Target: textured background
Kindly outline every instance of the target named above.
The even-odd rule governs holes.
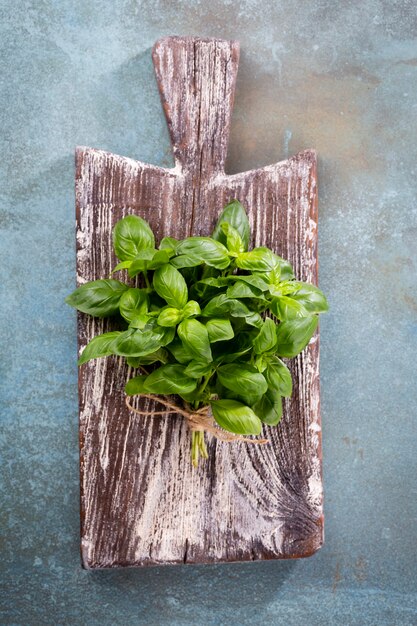
[[[416,249],[417,65],[417,9],[414,0],[316,1],[139,2],[132,0],[47,0],[6,2],[0,4],[1,228],[1,449],[2,464],[1,511],[2,624],[217,625],[417,624],[415,407],[417,403],[414,357],[417,345]],[[90,145],[165,166],[173,162],[153,74],[149,47],[165,34],[190,34],[240,39],[242,52],[228,163],[230,173],[275,162],[305,148],[316,147],[320,158],[320,284],[330,298],[332,311],[322,322],[322,388],[326,532],[326,545],[318,555],[304,561],[93,572],[81,571],[78,552],[78,480],[76,334],[75,313],[62,303],[75,281],[73,153],[76,144]]]

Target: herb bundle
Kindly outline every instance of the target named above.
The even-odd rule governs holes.
[[[199,456],[208,457],[203,434],[207,430],[225,440],[243,439],[242,435],[260,435],[263,424],[278,425],[282,415],[282,398],[292,394],[291,374],[280,357],[293,358],[307,346],[318,324],[318,314],[328,310],[326,298],[316,286],[295,280],[292,266],[265,246],[249,250],[250,228],[244,207],[236,199],[225,207],[211,237],[188,237],[181,241],[165,236],[156,249],[154,235],[148,223],[137,215],[129,215],[118,222],[113,229],[114,252],[120,261],[111,274],[125,269],[131,279],[140,278],[137,287],[112,278],[92,281],[82,285],[66,298],[67,303],[84,313],[101,318],[113,316],[119,329],[94,337],[84,349],[78,362],[80,366],[91,359],[115,355],[125,357],[128,365],[142,372],[128,381],[125,389],[127,396],[142,395],[158,399],[166,408],[165,413],[177,412],[187,417],[192,431],[192,462],[197,465]],[[166,396],[174,395],[182,399],[182,407],[168,400]],[[155,366],[149,374],[148,365]]]

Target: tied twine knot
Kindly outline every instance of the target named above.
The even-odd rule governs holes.
[[[125,402],[130,411],[141,416],[152,417],[165,416],[175,414],[179,414],[184,417],[191,432],[208,432],[221,441],[226,442],[237,442],[248,443],[258,445],[269,443],[269,439],[252,439],[220,429],[216,424],[210,412],[210,407],[206,406],[199,409],[195,410],[190,407],[186,408],[181,407],[160,396],[149,394],[140,394],[141,397],[160,403],[166,407],[164,411],[147,411],[139,410],[132,406],[127,397]]]

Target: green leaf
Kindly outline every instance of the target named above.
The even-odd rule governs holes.
[[[268,388],[273,390],[277,394],[286,397],[290,397],[292,393],[292,380],[290,371],[282,361],[278,357],[274,356],[269,361],[263,374],[268,384]]]
[[[227,223],[238,232],[242,240],[245,251],[248,249],[250,237],[250,227],[247,215],[245,210],[241,203],[237,200],[232,200],[224,209],[220,216],[212,235],[214,239],[225,245],[227,244],[227,236],[222,229],[222,224]]]
[[[113,230],[113,244],[116,255],[121,261],[132,260],[137,256],[140,251],[146,248],[154,248],[155,242],[153,233],[148,223],[137,215],[130,215],[118,221]]]
[[[133,278],[140,273],[150,270],[154,270],[168,263],[173,253],[172,253],[165,249],[163,250],[155,250],[150,248],[148,249],[142,250],[132,262],[130,267],[128,270],[129,276]]]
[[[271,351],[275,348],[277,342],[276,329],[276,325],[271,318],[266,318],[264,322],[258,335],[254,341],[254,354],[262,354]]]
[[[226,247],[225,246],[209,237],[189,237],[178,243],[176,250],[178,255],[184,255],[193,259],[199,259],[208,265],[220,269],[226,269],[230,264],[230,258]]]
[[[175,251],[177,244],[178,244],[178,240],[172,237],[164,237],[161,241],[159,247],[161,250],[166,249]]]
[[[141,365],[146,365],[155,363],[159,361],[160,363],[164,364],[168,362],[169,356],[167,350],[161,347],[156,351],[152,353],[139,357]]]
[[[163,265],[167,264],[172,257],[174,253],[172,250],[167,249],[157,250],[150,261],[149,261],[147,269],[150,270],[154,270]]]
[[[226,293],[227,297],[232,298],[262,298],[262,291],[252,285],[246,283],[241,281],[237,281],[228,288]]]
[[[149,300],[147,292],[145,289],[134,288],[130,288],[121,295],[119,306],[121,315],[129,322],[131,322],[135,318],[148,312]]]
[[[276,426],[280,421],[283,413],[282,400],[281,396],[272,390],[268,389],[266,393],[252,406],[252,408],[256,415],[260,418],[262,422],[270,426]]]
[[[260,314],[256,312],[252,312],[244,318],[246,323],[259,329],[262,328],[263,324],[263,320]]]
[[[281,296],[276,298],[273,298],[269,305],[269,307],[272,312],[279,320],[284,321],[298,319],[308,317],[311,315],[305,308],[302,303],[296,300],[292,297],[285,296]]]
[[[136,357],[127,357],[126,361],[129,366],[133,368],[137,368],[142,365],[152,364],[156,362],[166,363],[168,360],[168,354],[166,350],[160,347],[157,351],[144,356]]]
[[[218,379],[223,386],[236,394],[245,401],[255,401],[263,395],[267,389],[267,383],[263,375],[256,368],[251,365],[242,363],[233,363],[220,366],[217,370]]]
[[[188,297],[188,291],[186,282],[181,273],[170,264],[166,264],[156,270],[153,279],[153,286],[158,295],[166,301],[169,306],[176,308],[181,309],[186,305]]]
[[[112,271],[111,274],[113,274],[118,271],[130,268],[132,261],[130,260],[126,261],[125,261],[118,263]]]
[[[212,369],[212,363],[203,362],[196,360],[192,360],[187,366],[184,373],[188,376],[199,379],[205,376],[209,375]]]
[[[144,388],[144,384],[147,378],[147,375],[140,375],[129,380],[125,386],[125,391],[126,395],[131,396],[141,394],[146,392]]]
[[[218,318],[214,318],[208,320],[205,325],[206,326],[210,343],[214,343],[220,341],[230,340],[234,337],[234,333],[232,325],[228,319]]]
[[[254,275],[232,275],[226,278],[229,280],[237,281],[241,281],[250,285],[256,288],[262,292],[268,291],[269,287],[269,283],[260,276],[256,274]]]
[[[297,355],[307,346],[317,327],[318,323],[318,316],[314,315],[306,318],[282,322],[277,329],[277,339],[278,343],[277,354],[284,357],[291,358]]]
[[[194,358],[201,361],[212,361],[212,356],[208,334],[207,327],[196,319],[188,318],[181,322],[177,329],[178,335],[188,351],[192,353]]]
[[[280,281],[286,281],[290,280],[294,278],[294,274],[293,269],[291,265],[288,261],[277,255],[274,255],[276,264],[275,266],[268,275],[271,284],[276,284]]]
[[[259,435],[261,431],[262,425],[260,420],[256,415],[251,408],[241,403],[234,400],[222,399],[223,400],[212,401],[211,406],[214,418],[220,427],[230,432],[243,435]]]
[[[182,364],[186,364],[193,360],[194,357],[192,352],[188,350],[180,340],[176,337],[167,347],[168,349],[177,361]]]
[[[175,257],[171,259],[171,265],[178,269],[196,267],[203,264],[203,259],[190,255],[184,254]]]
[[[219,294],[219,289],[225,291],[229,282],[226,277],[222,278],[215,278],[211,277],[213,278],[208,278],[198,281],[191,287],[190,292],[193,296],[199,298],[206,301],[211,298]]]
[[[220,317],[230,315],[236,317],[246,317],[251,314],[247,306],[238,300],[229,298],[224,294],[220,294],[214,297],[204,308],[202,311],[202,317]]]
[[[301,304],[305,309],[311,313],[320,313],[325,312],[329,309],[327,300],[323,293],[319,288],[312,284],[294,281],[293,285],[299,288],[292,297],[295,300]]]
[[[250,331],[238,332],[235,337],[226,343],[213,344],[213,351],[214,359],[217,364],[224,363],[229,363],[234,361],[253,350],[253,341],[257,331],[252,330]]]
[[[251,271],[260,272],[268,272],[278,267],[279,267],[279,258],[272,251],[265,247],[258,247],[260,248],[255,248],[249,252],[246,252],[239,254],[236,260],[236,264],[239,268]]]
[[[113,354],[112,345],[114,341],[121,333],[118,330],[113,332],[108,332],[94,337],[85,347],[78,361],[78,365],[81,365],[92,359],[104,357]]]
[[[245,246],[239,233],[235,228],[228,223],[226,222],[221,224],[221,228],[223,232],[226,236],[226,245],[228,250],[231,255],[236,256],[240,253],[245,251]]]
[[[147,393],[160,394],[167,394],[190,393],[194,391],[197,385],[197,380],[185,375],[185,368],[183,365],[171,364],[167,364],[155,370],[147,377],[143,387]]]
[[[166,345],[171,342],[175,335],[175,328],[163,328],[156,325],[156,323],[150,327],[146,326],[144,330],[131,328],[120,334],[113,345],[114,353],[121,356],[127,356],[131,357],[148,355],[156,351],[161,347]]]
[[[181,321],[183,317],[182,313],[179,309],[171,307],[167,307],[162,309],[157,319],[158,324],[163,327],[172,327],[177,325]]]
[[[288,280],[280,281],[278,278],[274,283],[270,283],[268,288],[271,295],[275,297],[287,296],[295,293],[299,288],[293,280]]]
[[[132,317],[132,319],[129,324],[129,328],[133,328],[143,330],[147,325],[152,318],[149,314],[143,313],[145,314],[138,314]]]
[[[148,265],[153,258],[156,252],[155,248],[146,248],[140,251],[139,251],[135,258],[131,261],[131,265],[128,269],[129,276],[132,278],[139,274],[140,272],[147,271]]]
[[[65,302],[78,310],[96,317],[105,317],[110,316],[118,312],[119,302],[122,295],[129,287],[125,284],[113,279],[107,279],[89,282],[82,285],[66,298]]]
[[[194,300],[189,300],[185,306],[182,311],[183,318],[187,318],[197,316],[201,314],[201,311],[199,303]]]

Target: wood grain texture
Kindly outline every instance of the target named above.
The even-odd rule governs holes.
[[[189,463],[190,436],[182,417],[140,418],[128,412],[124,403],[124,383],[132,373],[117,356],[83,364],[79,372],[81,497],[81,549],[83,566],[90,568],[176,563],[199,563],[311,556],[323,543],[321,459],[321,434],[319,404],[319,342],[317,333],[307,349],[290,363],[295,388],[292,398],[285,400],[284,416],[278,428],[263,428],[271,443],[261,447],[237,443],[225,444],[207,436],[209,459],[196,469]],[[162,101],[169,126],[176,163],[174,169],[164,169],[95,149],[79,148],[76,153],[77,263],[79,283],[107,276],[116,262],[111,245],[111,230],[120,218],[134,212],[149,221],[158,239],[167,234],[181,238],[193,234],[209,235],[224,204],[237,197],[248,210],[255,245],[267,245],[293,263],[297,278],[317,283],[317,196],[315,151],[306,151],[277,164],[228,177],[224,170],[239,53],[238,42],[184,38],[167,38],[155,43],[153,58]],[[79,349],[94,336],[111,328],[111,323],[79,314]],[[151,407],[146,400],[140,406]]]

